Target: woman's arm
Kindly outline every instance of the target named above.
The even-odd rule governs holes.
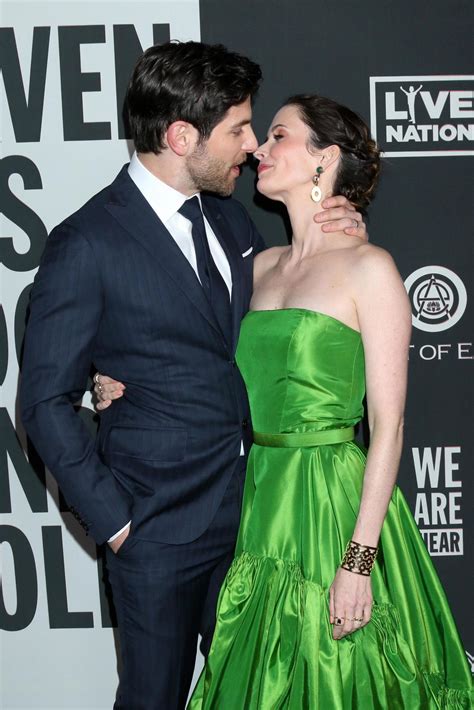
[[[376,547],[397,475],[403,440],[403,423],[407,382],[408,357],[411,329],[411,308],[402,280],[390,255],[383,250],[372,248],[366,258],[362,258],[358,282],[359,287],[355,297],[365,356],[368,417],[370,432],[370,444],[364,478],[362,498],[353,538],[361,544]]]
[[[404,285],[392,259],[388,253],[376,247],[364,247],[355,267],[354,296],[365,353],[368,414],[370,432],[370,444],[364,476],[362,495],[359,511],[351,539],[363,546],[376,547],[397,475],[403,440],[403,417],[405,404],[409,345],[411,329],[411,311]],[[370,618],[371,595],[370,578],[344,569],[339,569],[332,588],[331,616],[344,619],[344,625],[334,627],[334,637],[339,638],[367,623]],[[363,622],[353,621],[362,618]]]

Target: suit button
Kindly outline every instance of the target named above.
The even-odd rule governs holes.
[[[248,419],[244,418],[242,421],[242,428],[245,429],[248,427]]]

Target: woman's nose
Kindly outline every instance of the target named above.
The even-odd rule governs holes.
[[[260,146],[259,145],[253,154],[255,158],[259,160],[260,161],[262,160],[265,154],[264,145],[265,147],[266,142],[266,140],[264,144],[263,142]]]

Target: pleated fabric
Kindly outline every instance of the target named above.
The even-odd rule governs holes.
[[[209,656],[188,708],[192,710],[399,710],[466,710],[473,707],[472,683],[467,661],[442,586],[401,491],[396,486],[382,531],[378,558],[372,575],[373,615],[368,625],[340,641],[333,640],[329,616],[329,590],[355,524],[360,501],[366,452],[353,441],[338,444],[302,447],[253,445],[249,459],[236,555],[220,593],[215,634]],[[237,354],[238,363],[248,388],[254,428],[258,432],[277,434],[315,432],[352,426],[361,418],[365,387],[363,349],[360,334],[332,317],[303,309],[287,309],[278,311],[253,311],[244,318]]]

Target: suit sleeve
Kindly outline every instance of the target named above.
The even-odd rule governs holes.
[[[30,315],[26,331],[20,391],[21,416],[26,430],[39,454],[58,482],[72,510],[99,545],[112,536],[131,519],[130,503],[109,468],[103,464],[95,449],[95,442],[72,406],[84,393],[91,364],[96,334],[98,330],[103,308],[103,296],[99,271],[91,245],[84,236],[70,225],[63,223],[49,237],[31,294]]]

